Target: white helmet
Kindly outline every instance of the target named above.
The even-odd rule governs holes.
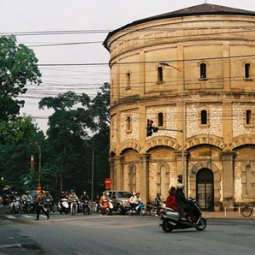
[[[177,189],[183,189],[184,188],[184,184],[180,183],[177,184]]]

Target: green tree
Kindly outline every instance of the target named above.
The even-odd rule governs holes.
[[[47,154],[48,159],[46,164],[43,168],[43,174],[48,181],[48,185],[57,185],[62,189],[76,188],[79,193],[85,190],[89,190],[91,186],[92,164],[92,153],[94,150],[95,160],[94,168],[95,172],[95,190],[97,191],[96,186],[103,183],[104,178],[109,177],[109,164],[108,160],[109,146],[109,116],[108,112],[109,102],[109,84],[105,83],[95,97],[92,101],[87,94],[78,95],[71,91],[61,94],[54,98],[50,97],[43,98],[39,103],[39,108],[44,110],[44,107],[51,108],[55,111],[49,118],[49,128],[47,131]],[[90,135],[94,133],[93,137],[88,136],[88,131]]]
[[[40,84],[41,80],[40,79],[41,75],[37,66],[38,59],[35,56],[34,52],[22,44],[17,45],[16,36],[4,36],[0,38],[0,120],[5,121],[14,120],[18,114],[19,116],[20,108],[24,106],[24,100],[18,100],[16,96],[26,93],[27,90],[25,86],[27,83]]]
[[[38,138],[44,139],[42,131],[38,132],[37,127],[33,123],[31,117],[19,117],[14,121],[0,122],[0,136],[1,140],[0,145],[0,164],[1,174],[4,178],[5,183],[10,185],[16,188],[22,188],[24,184],[24,179],[29,175],[30,171],[30,155],[34,154],[30,146],[31,142],[38,140]]]

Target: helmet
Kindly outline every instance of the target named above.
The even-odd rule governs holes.
[[[136,192],[133,192],[133,195],[136,195]]]
[[[84,191],[83,194],[86,194],[86,191]]]
[[[180,183],[177,184],[177,189],[183,189],[184,188],[184,184]]]
[[[137,192],[136,195],[139,196],[140,194],[140,192]]]
[[[25,191],[25,194],[29,194],[29,191]]]
[[[106,195],[109,196],[111,194],[108,192],[106,192]]]
[[[46,191],[47,196],[50,192],[48,191]]]
[[[74,192],[72,189],[70,191],[71,193]]]

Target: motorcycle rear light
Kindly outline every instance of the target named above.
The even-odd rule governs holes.
[[[166,212],[163,210],[161,210],[160,213],[160,215],[166,215]]]

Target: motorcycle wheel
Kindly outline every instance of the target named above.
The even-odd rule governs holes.
[[[157,208],[151,208],[150,210],[150,214],[151,216],[155,216],[157,213]]]
[[[146,214],[146,210],[144,209],[143,208],[140,212],[140,213],[141,216],[145,216]]]
[[[120,204],[117,205],[117,210],[116,210],[118,215],[124,214],[124,212]]]
[[[76,215],[76,207],[77,206],[73,205],[71,215]]]
[[[198,231],[202,231],[206,228],[207,224],[207,223],[206,219],[202,218],[201,218],[199,222],[196,227],[196,228]]]
[[[86,206],[84,209],[84,215],[88,215],[88,208]]]
[[[170,223],[169,224],[167,220],[164,220],[162,226],[162,228],[165,233],[169,233],[172,232],[173,228],[173,227]]]

